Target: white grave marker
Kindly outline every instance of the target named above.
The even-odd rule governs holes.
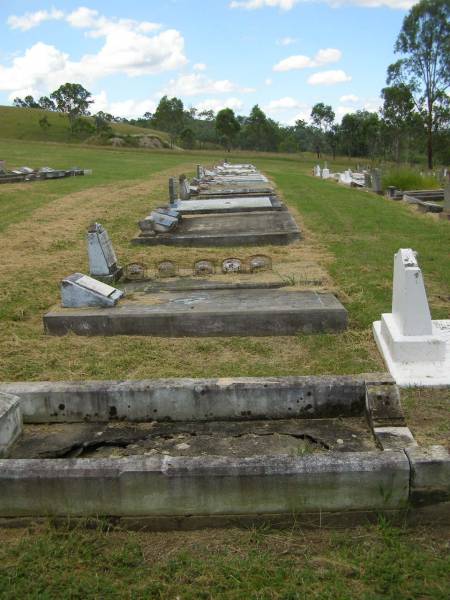
[[[375,340],[391,374],[399,385],[404,386],[420,385],[418,386],[450,385],[450,320],[432,321],[421,270],[417,262],[416,256],[412,249],[400,249],[394,258],[394,267],[392,313],[382,314],[381,319],[373,324]]]
[[[120,277],[122,270],[117,264],[117,258],[110,239],[107,232],[100,223],[94,223],[88,230],[87,237],[87,241],[89,261],[89,269],[92,276],[107,280],[108,282],[112,282]]]

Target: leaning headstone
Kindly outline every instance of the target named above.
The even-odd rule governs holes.
[[[75,273],[62,280],[61,285],[61,299],[62,307],[67,308],[96,307],[111,307],[116,305],[119,300],[123,297],[124,292],[98,280],[80,273]]]
[[[176,187],[176,183],[174,178],[169,178],[169,203],[172,204],[176,203],[177,197]]]
[[[314,176],[319,177],[321,177],[321,167],[318,165],[317,164],[314,168]]]
[[[373,169],[372,172],[371,176],[372,184],[372,190],[374,193],[381,194],[382,190],[381,173],[379,169]]]
[[[325,179],[329,179],[331,175],[330,172],[330,171],[326,166],[322,171],[322,178]]]
[[[416,254],[410,249],[400,249],[394,258],[392,313],[382,314],[381,319],[373,324],[375,338],[378,346],[392,375],[399,385],[450,385],[450,320],[432,321],[421,270],[417,262]]]
[[[150,216],[153,224],[153,228],[155,232],[165,233],[173,230],[177,227],[178,223],[178,218],[165,214],[159,212],[153,211]]]
[[[190,197],[190,193],[189,184],[186,175],[182,174],[184,175],[180,175],[179,180],[179,184],[180,196],[181,200],[188,200]]]
[[[0,458],[7,457],[9,450],[20,435],[21,435],[23,427],[22,415],[19,397],[10,394],[0,393]]]
[[[89,228],[87,234],[87,241],[89,261],[89,270],[91,275],[96,278],[109,282],[113,282],[120,278],[122,272],[122,268],[118,266],[116,256],[110,239],[107,232],[100,223],[93,223]]]

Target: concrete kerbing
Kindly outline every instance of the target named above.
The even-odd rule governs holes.
[[[436,445],[425,448],[421,447],[412,447],[404,450],[410,462],[411,473],[410,492],[410,499],[413,505],[420,506],[450,501],[450,452],[443,446]]]
[[[0,458],[6,456],[7,456],[9,449],[20,435],[22,431],[22,416],[20,408],[20,400],[17,396],[0,392]]]
[[[0,391],[17,395],[20,399],[24,421],[28,423],[57,422],[104,421],[117,419],[134,421],[147,420],[198,421],[269,418],[278,419],[303,416],[309,418],[362,415],[364,411],[365,391],[368,382],[379,385],[392,383],[390,376],[384,373],[374,373],[355,376],[315,376],[252,378],[248,377],[209,379],[190,379],[186,378],[127,381],[43,382],[24,382],[0,384]]]
[[[388,452],[332,453],[299,457],[259,457],[243,459],[209,457],[177,458],[168,456],[163,458],[134,457],[114,460],[77,459],[43,460],[0,460],[0,517],[35,515],[84,516],[107,515],[127,516],[252,514],[269,513],[295,513],[346,510],[376,510],[404,508],[407,504],[409,491],[409,461],[402,451]]]

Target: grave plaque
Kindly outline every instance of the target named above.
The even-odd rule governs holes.
[[[160,277],[172,277],[176,276],[177,272],[177,267],[176,263],[170,260],[164,260],[157,263],[157,270]]]
[[[237,273],[242,271],[242,262],[240,259],[236,258],[226,258],[222,263],[222,269],[223,273]]]
[[[248,260],[248,268],[251,273],[262,271],[270,270],[272,267],[272,261],[270,257],[265,255],[253,255]]]
[[[194,274],[198,276],[205,276],[209,275],[214,274],[215,270],[214,263],[209,260],[204,259],[194,262]]]
[[[116,288],[88,276],[79,273],[75,273],[62,280],[61,285],[61,300],[63,308],[98,307],[110,307],[115,306],[124,293]]]

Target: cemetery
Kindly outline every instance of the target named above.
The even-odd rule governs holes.
[[[402,247],[395,253],[392,286],[392,313],[385,313],[373,325],[373,334],[387,371],[349,375],[269,376],[72,381],[20,381],[0,384],[0,520],[46,516],[79,518],[100,515],[145,523],[152,528],[222,526],[249,519],[287,519],[292,512],[305,523],[334,522],[350,511],[356,520],[369,514],[404,515],[439,507],[450,499],[450,452],[444,445],[422,445],[417,442],[403,410],[400,390],[406,386],[450,388],[450,319],[432,320],[423,276],[415,251]],[[270,181],[251,165],[226,163],[211,169],[197,167],[197,179],[169,178],[169,201],[140,222],[141,236],[157,240],[164,236],[182,235],[185,222],[204,223],[190,229],[192,241],[181,244],[192,260],[160,253],[154,243],[146,252],[146,259],[128,262],[115,253],[113,238],[102,224],[94,221],[85,231],[88,273],[75,272],[60,281],[60,303],[42,317],[46,337],[75,333],[80,337],[149,336],[153,339],[249,336],[276,336],[344,335],[348,325],[348,312],[335,295],[324,271],[314,261],[309,233],[301,240],[296,221],[272,182],[270,196],[242,195],[241,187],[233,196],[233,185],[243,185],[254,192],[253,181]],[[279,217],[289,217],[298,235],[288,239],[267,233]],[[228,194],[202,197],[199,191],[205,178],[215,192],[215,182],[227,178]],[[289,276],[305,268],[303,281]],[[209,248],[200,256],[197,246]],[[234,248],[228,256],[222,247]]]
[[[10,183],[27,182],[39,180],[59,179],[65,177],[89,175],[93,172],[89,169],[82,169],[78,167],[73,167],[69,169],[56,169],[49,167],[42,167],[38,169],[33,169],[27,166],[25,166],[12,170],[8,170],[6,167],[6,161],[0,159],[0,184],[5,183]]]

